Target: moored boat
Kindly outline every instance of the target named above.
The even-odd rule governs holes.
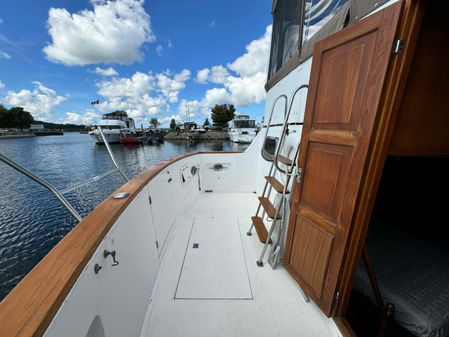
[[[142,135],[137,132],[121,132],[120,137],[120,143],[127,144],[137,144],[141,143]]]
[[[104,114],[102,118],[96,125],[102,128],[104,135],[109,143],[121,143],[121,133],[135,133],[135,127],[134,120],[127,116],[126,112],[118,111]],[[104,144],[102,137],[98,129],[94,129],[88,133],[97,144]]]
[[[250,116],[246,115],[236,115],[232,121],[231,120],[231,125],[229,131],[229,136],[231,141],[237,143],[251,143],[256,136],[257,132],[256,124],[254,119],[250,119]]]

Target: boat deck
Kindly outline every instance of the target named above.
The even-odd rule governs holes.
[[[203,193],[196,202],[174,225],[165,244],[160,274],[153,296],[152,304],[149,309],[144,327],[143,336],[196,336],[256,336],[260,337],[287,336],[331,336],[333,330],[314,304],[305,302],[296,283],[281,266],[274,271],[267,262],[263,268],[257,267],[255,262],[263,246],[255,235],[249,237],[245,234],[250,223],[250,218],[257,206],[257,196],[251,193]]]

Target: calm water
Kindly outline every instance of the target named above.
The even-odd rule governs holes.
[[[62,239],[75,225],[75,221],[67,211],[50,192],[0,161],[0,300],[45,256],[48,251]],[[96,145],[87,134],[67,133],[63,136],[55,136],[0,140],[0,152],[58,188],[62,189],[76,183],[105,172],[114,168],[104,145]],[[176,143],[166,142],[158,146],[122,145],[110,145],[117,161],[130,178],[151,165],[164,160],[172,158],[186,152],[200,150],[242,150],[246,147],[226,141],[204,142],[193,145],[185,143]],[[66,195],[67,198],[83,217],[87,214],[124,182],[119,173],[117,173]]]

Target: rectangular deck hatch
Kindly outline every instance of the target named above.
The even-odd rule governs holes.
[[[236,299],[247,300],[253,298],[238,223],[236,218],[223,216],[196,216],[194,222],[191,235],[187,247],[174,299],[203,299],[207,300],[214,299]]]

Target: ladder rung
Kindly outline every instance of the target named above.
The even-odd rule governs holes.
[[[269,218],[274,219],[276,213],[276,209],[272,204],[268,198],[264,197],[258,197],[259,200],[261,204]],[[281,218],[279,214],[278,215],[277,219],[279,219]]]
[[[265,178],[276,191],[278,193],[283,193],[284,185],[275,178],[270,176],[265,176]],[[286,194],[290,193],[288,192],[290,191],[286,190]]]
[[[290,166],[292,165],[292,160],[291,160],[288,158],[284,156],[280,155],[278,155],[278,161],[285,165]]]
[[[251,218],[260,242],[265,243],[266,243],[268,232],[263,221],[261,217],[256,216],[252,216]],[[270,243],[272,242],[270,238]]]

